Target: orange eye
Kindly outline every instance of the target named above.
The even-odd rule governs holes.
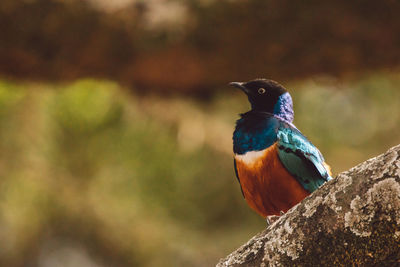
[[[258,91],[259,94],[263,94],[267,91],[263,88],[259,88]]]

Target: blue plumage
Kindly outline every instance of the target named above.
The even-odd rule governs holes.
[[[242,118],[238,120],[236,125],[236,129],[233,135],[233,149],[235,154],[244,154],[250,151],[259,151],[264,149],[272,145],[276,142],[277,138],[277,130],[279,126],[279,121],[267,114],[257,113],[253,112],[249,112],[244,114],[241,114]]]
[[[283,120],[289,123],[293,122],[294,117],[293,104],[292,99],[289,93],[287,92],[279,96],[277,101],[274,106],[273,113],[274,114]]]

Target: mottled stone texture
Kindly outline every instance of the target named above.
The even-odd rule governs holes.
[[[384,154],[369,160],[339,175],[334,179],[327,183],[289,211],[262,232],[258,234],[237,250],[218,263],[217,267],[228,266],[400,266],[400,145],[390,149]]]

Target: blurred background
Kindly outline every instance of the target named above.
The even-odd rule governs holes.
[[[211,266],[265,227],[264,220],[248,208],[243,199],[233,169],[231,137],[238,114],[248,110],[247,98],[240,92],[226,86],[229,81],[244,81],[260,77],[275,79],[287,87],[294,98],[296,124],[320,149],[336,174],[386,150],[400,142],[400,2],[392,0],[335,1],[239,0],[0,0],[0,266],[87,267],[120,266]]]

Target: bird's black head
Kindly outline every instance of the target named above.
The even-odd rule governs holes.
[[[276,82],[271,80],[263,79],[258,79],[247,82],[233,82],[229,84],[240,89],[245,92],[248,97],[250,103],[253,110],[262,111],[273,113],[274,108],[279,99],[279,97],[287,92],[283,86]]]
[[[234,82],[230,83],[230,85],[240,89],[245,92],[248,97],[251,107],[253,111],[259,111],[271,113],[282,117],[289,121],[293,121],[293,113],[292,100],[290,95],[284,87],[278,83],[272,80],[264,79],[256,79],[248,82]]]

